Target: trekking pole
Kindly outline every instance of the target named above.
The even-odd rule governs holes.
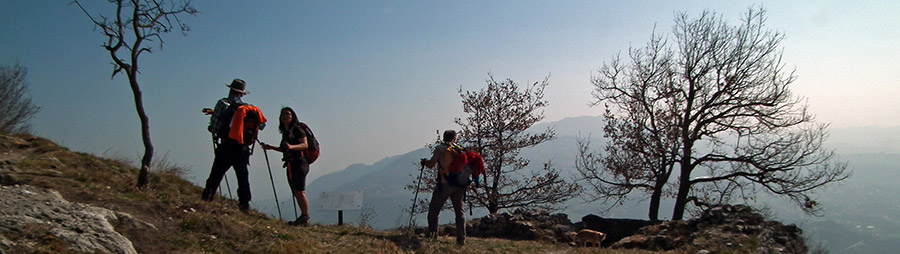
[[[216,138],[215,134],[212,134],[212,143],[214,150],[214,157],[217,150],[217,145]],[[218,188],[219,195],[222,195],[221,189],[221,183],[220,181]]]
[[[272,173],[270,165],[268,156],[265,148],[263,148],[263,150],[265,157],[268,170],[270,176],[270,180],[272,184],[273,192],[276,201],[276,205],[278,210],[279,218],[280,220],[284,220],[283,219],[278,198],[277,196],[277,192],[275,187]],[[261,145],[262,147],[262,143],[258,140],[257,140]]]
[[[227,170],[225,175],[223,175],[223,176],[225,180],[226,186],[228,190],[229,196],[230,199],[234,199],[230,186],[227,175]]]
[[[417,197],[419,192],[419,187],[423,176],[424,170],[424,164],[422,164],[420,170],[420,174],[418,178],[414,196],[412,207],[410,211],[410,218],[408,226],[410,228],[412,227],[413,219],[415,213],[415,209],[417,201]]]
[[[296,197],[294,195],[292,190],[291,197],[292,195],[291,201],[292,199],[292,206],[294,207],[295,217],[299,217],[297,207],[298,207],[296,201]]]
[[[470,216],[473,216],[473,211],[472,209],[473,207],[471,199],[468,198],[468,195],[464,195],[464,199],[466,199],[468,203],[469,207],[469,210]]]
[[[225,178],[226,187],[227,187],[230,199],[234,199],[234,198],[231,191],[229,182],[227,176],[227,172],[226,170],[226,174],[223,175],[224,180]],[[217,138],[216,138],[215,134],[212,134],[212,138],[214,150],[214,154],[216,153],[217,149],[217,141],[216,143]],[[220,181],[219,190],[221,196],[221,183]]]

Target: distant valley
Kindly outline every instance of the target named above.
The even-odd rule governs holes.
[[[900,242],[900,198],[895,194],[900,193],[900,187],[893,182],[900,178],[900,141],[900,128],[873,128],[832,129],[828,145],[837,151],[839,160],[848,162],[853,174],[850,179],[820,191],[819,198],[826,211],[822,217],[808,217],[783,200],[767,196],[759,196],[754,206],[766,207],[775,218],[786,223],[794,223],[802,228],[810,246],[821,245],[833,253],[886,253],[895,250]],[[322,176],[308,185],[313,218],[323,223],[337,222],[337,211],[320,211],[316,209],[321,192],[337,192],[360,191],[364,193],[363,206],[374,215],[368,223],[376,229],[384,229],[405,226],[410,214],[402,209],[410,207],[413,193],[403,188],[407,184],[414,183],[418,174],[418,160],[429,155],[429,151],[424,147],[404,154],[385,158],[371,165],[354,164],[341,171]],[[578,117],[537,125],[534,129],[542,129],[552,126],[559,136],[556,140],[522,151],[522,156],[531,160],[530,169],[537,170],[541,164],[552,159],[554,167],[574,178],[577,174],[574,168],[577,139],[590,137],[595,148],[603,143],[602,134],[603,120],[599,117]],[[570,200],[561,212],[569,215],[569,219],[576,222],[589,213],[607,217],[646,219],[646,203],[638,197],[605,213],[601,213],[602,204],[588,203],[580,199]],[[360,211],[344,211],[344,222],[358,224]],[[660,214],[666,217],[671,213],[671,204],[664,204]],[[480,217],[487,214],[486,210],[475,209],[469,218]],[[416,215],[416,225],[425,225],[425,214]],[[448,223],[451,219],[449,212],[443,212],[441,223]],[[282,208],[284,214],[293,214],[289,205]]]

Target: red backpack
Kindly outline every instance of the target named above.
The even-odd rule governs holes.
[[[447,167],[445,176],[448,182],[452,185],[466,187],[475,179],[486,172],[482,156],[478,153],[473,151],[469,151],[457,145],[450,146],[447,152],[445,152],[445,156],[452,157],[452,160]]]
[[[306,151],[302,151],[302,156],[304,156],[309,164],[315,163],[320,154],[320,146],[315,136],[307,124],[301,122],[300,125],[302,129],[307,135],[307,140],[308,148]]]

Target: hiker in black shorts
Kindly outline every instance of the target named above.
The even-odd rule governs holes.
[[[305,193],[306,178],[309,171],[309,164],[303,154],[309,147],[307,140],[307,133],[302,129],[296,113],[289,107],[284,107],[281,111],[279,119],[279,131],[283,136],[279,147],[266,144],[261,145],[263,149],[270,150],[274,150],[283,153],[284,166],[287,172],[287,178],[293,194],[299,205],[302,213],[296,220],[289,223],[293,225],[308,226],[310,221],[308,200]]]

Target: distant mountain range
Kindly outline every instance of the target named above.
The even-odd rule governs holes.
[[[820,197],[826,213],[821,217],[807,217],[782,199],[770,197],[760,197],[755,205],[768,207],[777,219],[786,223],[796,223],[804,229],[810,245],[822,245],[833,253],[890,253],[900,245],[900,188],[893,182],[900,178],[900,127],[890,128],[872,127],[830,130],[829,146],[837,151],[840,160],[848,162],[853,175],[850,179],[820,191]],[[395,228],[406,225],[410,214],[402,209],[410,207],[414,193],[403,188],[406,184],[415,183],[419,168],[417,161],[429,155],[429,150],[423,147],[405,154],[389,157],[370,165],[354,164],[343,170],[319,177],[308,186],[312,217],[319,222],[337,221],[337,211],[320,211],[317,206],[321,192],[339,192],[360,191],[364,193],[363,207],[374,213],[368,224],[377,229]],[[532,164],[528,169],[539,170],[542,163],[552,160],[554,166],[565,175],[576,176],[574,164],[577,151],[576,140],[590,137],[593,147],[598,148],[605,142],[602,136],[603,121],[601,117],[586,116],[539,124],[532,128],[539,130],[551,127],[557,132],[557,139],[522,151],[522,156],[531,160]],[[604,214],[600,212],[601,204],[588,203],[580,199],[569,201],[561,212],[566,213],[573,222],[588,214],[595,214],[608,217],[646,219],[646,202],[638,198]],[[344,222],[358,224],[360,211],[344,211]],[[661,215],[668,215],[671,210],[671,201],[663,204]],[[441,224],[451,222],[451,213],[444,211],[442,215]],[[416,225],[425,225],[425,214],[416,215]],[[476,208],[471,217],[482,217],[488,212]]]
[[[307,190],[315,190],[308,193],[311,204],[316,205],[321,192],[345,192],[362,190],[365,196],[364,206],[373,207],[376,215],[372,222],[372,226],[379,229],[394,228],[405,225],[409,218],[409,212],[402,209],[411,207],[414,193],[404,189],[405,185],[415,183],[420,168],[417,163],[422,158],[430,156],[430,151],[424,147],[405,154],[386,158],[371,165],[354,164],[344,170],[322,176],[310,183]],[[553,165],[564,173],[574,176],[574,161],[577,151],[575,142],[579,135],[587,138],[591,132],[601,132],[603,124],[599,117],[569,118],[556,122],[535,125],[533,129],[542,130],[552,126],[559,138],[533,148],[523,150],[522,157],[531,159],[531,169],[536,169],[552,158]],[[333,211],[313,211],[311,215],[329,221],[337,221],[337,213]],[[344,212],[346,222],[356,222],[359,212]],[[424,215],[417,215],[417,225],[424,225],[425,221]],[[473,215],[477,217],[484,216],[488,212],[475,210]],[[446,211],[442,216],[447,220],[451,219]],[[421,193],[420,198],[428,194]]]

